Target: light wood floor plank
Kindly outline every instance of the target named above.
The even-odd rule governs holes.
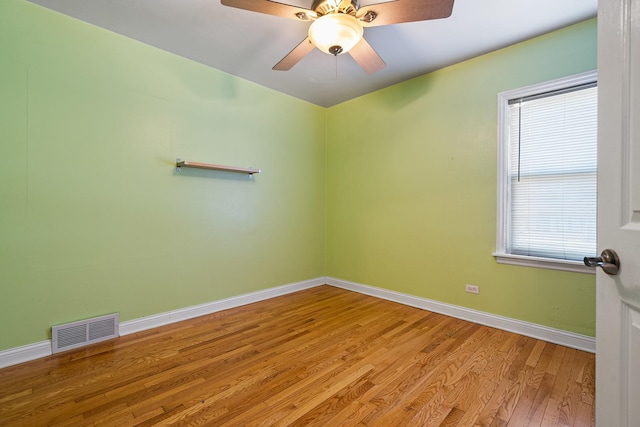
[[[594,426],[595,355],[329,286],[322,286],[162,327],[0,370],[0,426],[145,426],[168,425],[257,426],[537,426]]]

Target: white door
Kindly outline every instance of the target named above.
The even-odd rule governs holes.
[[[619,256],[621,266],[619,274],[611,276],[599,269],[597,273],[596,382],[596,419],[598,427],[640,426],[640,0],[600,0],[598,15],[599,144],[598,153],[598,246],[600,251],[607,248],[615,250]]]

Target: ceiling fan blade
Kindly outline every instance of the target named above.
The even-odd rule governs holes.
[[[315,48],[308,37],[301,42],[292,50],[281,60],[271,69],[281,71],[288,71],[295,65],[304,57]]]
[[[280,3],[268,0],[221,0],[221,4],[227,6],[252,11],[276,16],[300,20],[309,20],[314,19],[318,16],[313,10]]]
[[[361,7],[357,13],[357,17],[362,19],[362,23],[365,27],[386,25],[409,22],[446,18],[450,16],[453,8],[454,0],[399,0],[376,4]],[[374,18],[367,22],[372,17]]]
[[[368,74],[372,74],[380,70],[387,65],[369,43],[363,38],[348,52],[353,58]]]

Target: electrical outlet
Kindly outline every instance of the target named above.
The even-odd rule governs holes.
[[[479,294],[479,286],[476,285],[466,284],[466,292],[470,293]]]

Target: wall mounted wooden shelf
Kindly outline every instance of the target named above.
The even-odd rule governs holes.
[[[261,169],[246,168],[218,165],[198,162],[188,161],[184,161],[178,158],[176,161],[176,169],[179,173],[182,167],[203,169],[223,171],[248,174],[250,178],[253,178],[253,174],[261,173]]]

